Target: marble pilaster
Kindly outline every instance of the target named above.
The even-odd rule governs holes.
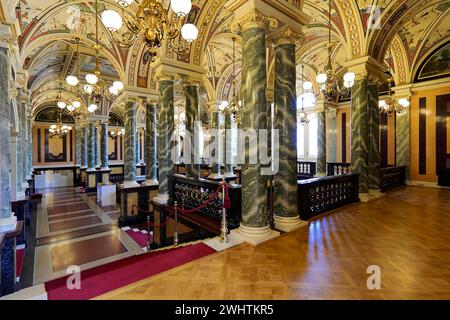
[[[337,146],[337,118],[336,114],[337,114],[336,108],[330,108],[328,112],[326,114],[326,119],[327,135],[326,139],[327,143],[327,162],[334,163],[338,160],[336,160]]]
[[[2,85],[0,88],[0,142],[1,148],[4,152],[0,152],[0,188],[1,192],[0,197],[0,231],[12,230],[15,229],[17,219],[11,214],[10,205],[11,186],[10,183],[10,174],[9,169],[11,164],[10,153],[8,152],[10,148],[10,133],[9,120],[10,110],[8,90],[8,76],[10,72],[8,52],[7,49],[0,47],[0,82]]]
[[[380,124],[379,101],[378,87],[375,85],[368,85],[367,89],[368,95],[368,105],[367,105],[369,125],[369,136],[368,140],[369,144],[368,161],[368,188],[371,190],[380,190],[380,162],[379,139],[380,130],[379,128]]]
[[[359,193],[368,193],[369,189],[368,182],[368,163],[369,141],[369,116],[367,107],[368,105],[367,78],[364,78],[356,80],[352,90],[351,113],[351,154],[352,172],[360,174],[359,181]]]
[[[318,139],[317,148],[317,173],[320,177],[326,175],[327,157],[326,142],[327,144],[326,137],[326,111],[322,110],[317,113],[318,120],[317,135]]]
[[[408,107],[401,113],[396,115],[396,166],[404,166],[406,167],[405,171],[406,179],[409,179],[410,175],[410,108]]]
[[[86,126],[84,126],[80,128],[81,133],[81,137],[80,156],[80,163],[82,168],[86,168],[87,166],[87,153],[88,145],[87,134],[87,130]]]
[[[99,145],[99,130],[97,125],[95,125],[94,128],[94,143],[95,161],[95,167],[98,167],[100,164]]]
[[[88,169],[91,170],[95,169],[96,164],[95,160],[95,125],[93,122],[89,122],[88,127],[87,149],[87,155],[88,161],[87,159],[88,165]]]
[[[108,149],[108,123],[104,122],[101,125],[101,153],[101,168],[103,169],[107,169],[109,168]]]
[[[146,182],[154,183],[158,183],[157,168],[157,130],[158,126],[157,117],[157,107],[156,103],[150,103],[147,105],[146,120],[145,143],[145,150],[146,176]]]
[[[212,161],[211,174],[208,178],[215,179],[222,179],[221,170],[221,162],[220,149],[221,145],[220,128],[220,117],[219,119],[220,114],[217,110],[212,113],[212,129],[216,131],[218,135],[211,135],[210,146],[218,146],[211,151]]]
[[[136,129],[135,136],[136,134],[135,141],[135,160],[136,164],[140,164],[141,162],[141,152],[140,147],[141,149],[140,133],[140,129]]]
[[[125,130],[124,157],[124,180],[125,184],[132,183],[132,184],[136,182],[136,163],[135,158],[136,136],[136,127],[137,123],[136,114],[136,103],[134,100],[130,100],[126,103],[125,110]]]
[[[186,161],[186,176],[194,178],[200,178],[200,168],[199,164],[194,163],[196,158],[194,153],[199,151],[195,149],[195,139],[198,138],[194,136],[195,127],[195,123],[199,118],[199,89],[198,84],[188,84],[185,86],[186,104],[186,133],[190,135],[190,154],[185,154],[185,157],[190,157],[190,161]]]
[[[75,156],[75,163],[77,166],[81,166],[82,161],[81,156],[82,158],[82,152],[81,148],[82,144],[82,128],[79,126],[77,126],[75,130],[76,131],[75,135],[76,133]]]
[[[285,231],[289,231],[301,226],[301,222],[299,218],[298,203],[297,170],[297,123],[295,115],[297,111],[296,76],[296,38],[291,30],[288,27],[275,41],[275,74],[274,97],[274,129],[279,131],[279,159],[273,159],[279,161],[278,168],[278,172],[275,172],[274,183],[274,218],[276,228]]]
[[[159,84],[158,88],[159,92],[158,117],[159,138],[158,143],[159,182],[159,194],[158,201],[163,202],[168,199],[168,177],[174,174],[175,170],[174,161],[171,157],[171,153],[173,146],[172,138],[174,131],[174,82],[171,78],[167,78],[159,80]]]

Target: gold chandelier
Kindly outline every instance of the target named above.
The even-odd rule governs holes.
[[[63,137],[69,132],[72,130],[72,127],[67,125],[63,124],[62,119],[62,112],[59,112],[59,115],[56,124],[51,125],[49,131],[52,137],[55,136]]]
[[[388,96],[385,100],[381,100],[379,101],[379,105],[380,113],[384,113],[389,115],[387,116],[391,117],[394,113],[400,114],[404,112],[405,108],[407,108],[410,104],[409,100],[405,98],[399,99],[398,101],[394,98],[392,96],[392,92],[391,88],[393,79],[389,77],[388,82]]]
[[[354,84],[355,76],[354,72],[347,72],[343,77],[343,85],[340,84],[340,80],[334,72],[332,66],[332,53],[335,46],[331,41],[331,4],[330,0],[328,2],[328,39],[327,50],[328,54],[327,63],[325,67],[323,72],[318,75],[316,79],[321,86],[321,91],[326,99],[331,102],[338,94],[341,95],[347,95],[350,91]]]
[[[181,34],[182,38],[188,43],[192,43],[198,37],[198,29],[193,23],[185,23],[180,29],[181,20],[189,14],[192,8],[192,0],[170,0],[170,6],[176,15],[172,22],[169,19],[169,9],[165,9],[160,0],[143,0],[140,4],[136,1],[137,10],[131,14],[127,10],[135,0],[114,0],[121,8],[122,15],[113,10],[105,10],[102,14],[102,20],[105,26],[112,32],[114,40],[119,46],[129,48],[139,39],[143,39],[147,46],[152,63],[157,55],[157,49],[160,48],[164,39],[169,40],[170,46],[181,54],[189,54],[189,48],[182,43],[178,45],[173,41]],[[126,31],[122,33],[117,32],[125,25]]]

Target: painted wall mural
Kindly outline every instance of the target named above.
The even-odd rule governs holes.
[[[419,80],[424,80],[437,77],[446,76],[450,74],[450,43],[447,43],[445,46],[439,49],[427,59],[420,70],[419,74],[417,78]]]

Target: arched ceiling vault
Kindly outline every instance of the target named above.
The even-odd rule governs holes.
[[[390,66],[397,84],[412,82],[419,66],[428,54],[450,38],[450,0],[331,0],[331,23],[332,41],[338,43],[333,54],[333,68],[338,71],[346,71],[341,67],[346,61],[368,55]],[[19,43],[23,69],[29,72],[28,87],[34,92],[33,97],[40,97],[50,87],[46,84],[63,78],[75,70],[76,63],[81,62],[81,74],[92,70],[95,36],[94,0],[59,1],[55,0],[18,0],[19,4],[17,11],[22,33]],[[199,38],[192,43],[189,57],[179,57],[165,45],[160,53],[167,58],[203,67],[202,101],[228,98],[233,80],[231,35],[229,26],[235,14],[224,9],[225,0],[193,0],[193,10],[190,18],[199,28]],[[129,86],[147,89],[155,89],[156,85],[151,65],[148,61],[144,43],[139,41],[129,49],[122,49],[116,46],[109,31],[100,22],[100,40],[102,47],[102,62],[106,77],[119,79]],[[303,0],[303,11],[312,19],[303,29],[304,38],[297,48],[297,65],[305,64],[305,79],[313,82],[316,87],[315,78],[318,72],[322,71],[326,62],[327,54],[325,47],[328,41],[328,0]],[[269,49],[269,86],[273,79],[273,49]],[[115,6],[115,0],[99,0],[101,11]],[[80,58],[75,53],[75,36],[80,36],[82,44]],[[241,45],[237,42],[237,65],[240,69]],[[237,87],[241,87],[239,70],[236,77]],[[297,68],[298,80],[300,76],[301,68]],[[163,0],[164,4],[168,6],[168,0]],[[131,8],[137,8],[135,2]]]

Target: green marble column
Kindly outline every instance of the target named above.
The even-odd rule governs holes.
[[[396,166],[405,166],[406,178],[407,180],[410,175],[410,108],[408,107],[400,114],[396,113]]]
[[[130,100],[126,103],[125,110],[125,117],[124,158],[124,182],[136,182],[136,163],[135,158],[136,136],[136,101]]]
[[[327,144],[328,154],[327,158],[328,162],[333,163],[337,162],[336,161],[337,135],[337,127],[336,112],[336,108],[333,107],[333,108],[328,111],[326,116],[327,138],[326,137]]]
[[[195,138],[194,133],[195,123],[199,118],[199,89],[198,84],[188,84],[185,86],[186,104],[186,133],[190,135],[190,146],[191,150],[190,155],[185,153],[185,157],[190,157],[189,161],[185,162],[191,162],[186,164],[186,176],[194,178],[200,178],[200,165],[195,163],[195,156],[194,152],[198,152],[195,149]]]
[[[95,126],[93,122],[89,122],[88,127],[87,149],[87,155],[88,161],[87,159],[88,165],[88,169],[91,170],[95,169],[96,164],[95,161]]]
[[[81,166],[81,162],[82,152],[81,148],[82,144],[82,128],[79,126],[77,126],[75,130],[76,130],[76,139],[75,158],[75,164],[79,166]]]
[[[99,146],[99,130],[97,125],[95,125],[94,128],[94,142],[95,160],[95,167],[101,166],[100,165]]]
[[[224,176],[228,178],[229,177],[235,177],[234,170],[234,162],[232,150],[232,125],[233,117],[231,113],[228,108],[226,109],[225,110],[225,116],[224,114],[225,122],[225,136],[224,134],[225,140],[224,149],[225,155],[224,160],[225,158],[224,165]]]
[[[318,134],[317,157],[317,174],[320,176],[326,175],[326,161],[327,163],[326,154],[326,111],[320,111],[317,113],[318,121],[318,129],[317,136]]]
[[[1,185],[0,204],[0,221],[3,220],[2,222],[10,219],[11,214],[10,205],[10,196],[11,190],[9,169],[10,169],[11,162],[9,150],[10,150],[9,141],[10,132],[9,121],[10,109],[8,93],[8,76],[10,73],[9,58],[7,49],[0,47],[0,83],[2,84],[0,87],[0,139],[1,149],[5,152],[1,152],[0,157],[0,181]]]
[[[81,127],[81,153],[80,157],[81,167],[83,168],[87,168],[87,148],[88,150],[87,130],[86,126],[82,126],[84,127]]]
[[[32,161],[33,153],[32,136],[32,132],[31,117],[29,114],[27,117],[27,131],[26,152],[26,173],[27,177],[31,177],[32,171]]]
[[[279,169],[274,178],[274,212],[277,217],[299,217],[297,201],[298,196],[297,177],[297,123],[295,115],[297,111],[296,76],[295,51],[295,44],[282,44],[275,47],[275,75],[274,98],[275,105],[274,120],[274,129],[279,131]]]
[[[212,114],[212,129],[216,131],[217,132],[217,136],[213,135],[211,135],[210,145],[211,147],[215,145],[218,147],[214,148],[211,152],[212,160],[211,174],[208,178],[215,179],[221,179],[221,173],[220,150],[220,135],[219,131],[220,127],[219,118],[219,112],[215,111]]]
[[[368,188],[372,190],[380,190],[380,163],[379,140],[380,129],[379,128],[380,123],[379,102],[379,98],[378,89],[376,85],[368,85],[368,104],[369,132],[369,136],[368,140],[369,142],[368,165]]]
[[[147,105],[146,120],[145,143],[145,152],[146,174],[146,179],[151,181],[155,183],[158,181],[157,170],[157,130],[158,126],[157,117],[157,107],[156,103],[151,103]]]
[[[108,149],[108,123],[105,122],[101,124],[101,153],[101,168],[103,169],[107,169],[109,168]]]
[[[242,85],[241,89],[242,105],[242,126],[244,130],[251,129],[258,131],[260,129],[267,129],[267,109],[266,88],[267,84],[266,65],[266,28],[253,27],[242,31],[243,44],[242,53]],[[264,166],[260,163],[250,165],[246,159],[246,163],[242,165],[242,226],[253,228],[264,228],[269,226],[268,216],[267,189],[268,177],[261,175],[261,168]],[[267,144],[267,141],[259,141],[257,145],[250,146],[246,143],[245,148],[245,159],[257,158],[258,151],[260,148],[260,144]]]
[[[163,200],[168,197],[168,177],[174,174],[175,170],[174,163],[171,158],[171,151],[174,145],[171,140],[174,132],[174,85],[173,80],[166,80],[159,80],[159,104],[158,113],[159,117],[158,124],[159,133],[158,148],[159,178],[159,199]]]
[[[368,164],[369,142],[369,126],[368,101],[367,78],[366,78],[356,80],[352,90],[351,113],[351,152],[352,172],[360,174],[359,183],[359,193],[368,193],[369,189],[368,182]]]
[[[135,136],[136,134],[135,141],[135,160],[136,164],[140,164],[141,162],[140,157],[141,159],[140,144],[140,129],[136,129]]]

